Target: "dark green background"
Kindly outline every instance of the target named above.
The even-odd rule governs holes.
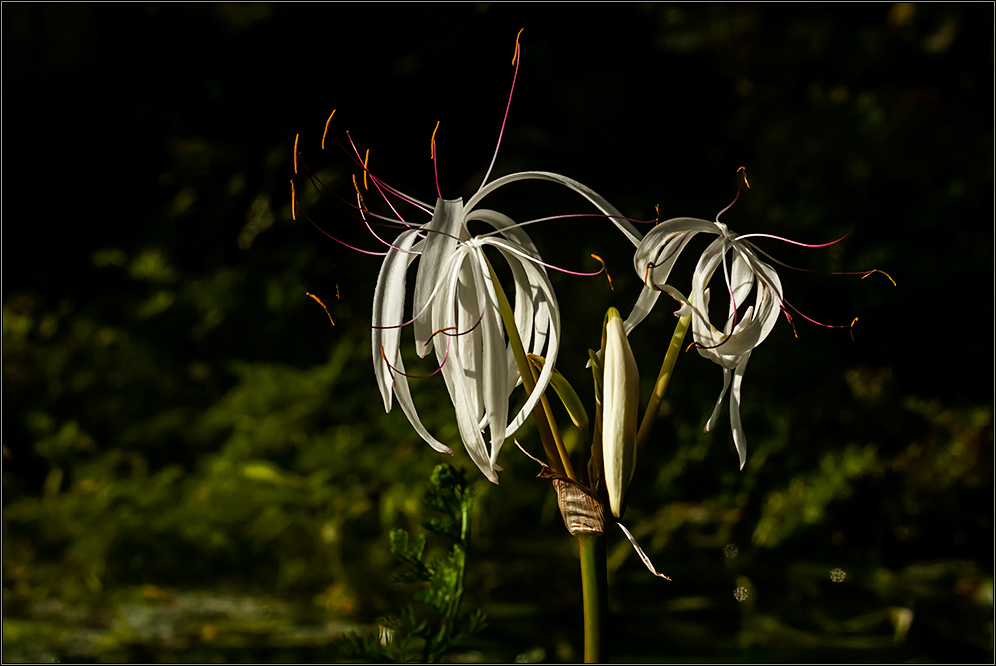
[[[3,660],[212,661],[331,660],[328,642],[345,628],[368,627],[410,594],[391,582],[388,529],[417,529],[425,480],[441,457],[419,440],[399,410],[385,416],[371,369],[368,325],[378,259],[351,253],[289,213],[292,141],[300,131],[303,160],[328,184],[326,203],[299,175],[298,196],[316,223],[343,239],[375,250],[377,243],[333,193],[350,198],[355,167],[334,142],[319,150],[323,122],[336,107],[328,136],[371,149],[371,169],[395,187],[425,201],[436,196],[428,141],[437,120],[440,188],[449,197],[472,195],[490,162],[508,95],[515,34],[524,26],[520,72],[495,175],[532,168],[563,173],[593,188],[632,218],[713,217],[735,194],[737,166],[746,165],[752,187],[723,218],[731,228],[819,244],[856,230],[844,243],[812,251],[762,239],[757,243],[786,263],[824,272],[883,268],[898,281],[780,270],[788,301],[816,320],[845,324],[860,316],[854,334],[819,328],[797,317],[798,341],[783,321],[752,357],[743,388],[748,464],[739,472],[725,413],[715,433],[701,434],[722,382],[720,369],[692,352],[680,358],[661,422],[634,479],[626,522],[671,584],[649,575],[617,532],[610,535],[611,659],[646,661],[991,661],[993,657],[993,8],[991,4],[865,5],[111,5],[3,4]],[[466,602],[488,612],[491,626],[457,658],[576,660],[582,648],[577,552],[534,465],[509,445],[501,455],[501,486],[479,480]],[[606,259],[614,282],[554,275],[566,332],[559,366],[590,403],[584,360],[608,305],[628,312],[639,290],[629,245],[606,221],[588,217],[531,229],[545,259],[562,266],[590,270],[592,251]],[[581,198],[546,183],[501,189],[490,204],[514,217],[593,212]],[[664,300],[632,336],[647,395],[674,322]],[[441,378],[412,387],[425,421],[445,441],[460,444]],[[329,300],[336,327],[305,294],[305,290]],[[675,273],[686,290],[692,256]],[[531,428],[519,439],[539,451]],[[905,636],[895,620],[913,615]]]

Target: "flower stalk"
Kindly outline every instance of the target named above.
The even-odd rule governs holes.
[[[678,357],[680,352],[691,321],[691,315],[686,315],[679,318],[649,402],[636,437],[636,453],[639,458],[649,438],[660,409],[660,404],[669,384]]]

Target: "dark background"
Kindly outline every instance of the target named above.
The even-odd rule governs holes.
[[[751,186],[723,219],[731,228],[821,244],[856,229],[843,243],[813,251],[763,239],[757,243],[786,263],[818,271],[885,270],[897,280],[779,270],[789,302],[816,320],[843,325],[860,316],[853,336],[797,320],[798,340],[783,321],[753,356],[744,381],[742,413],[749,443],[747,466],[739,472],[725,412],[715,433],[701,434],[723,380],[719,368],[691,353],[680,358],[661,421],[634,480],[626,522],[670,584],[651,577],[616,533],[609,536],[613,660],[991,661],[993,657],[993,8],[991,4],[865,5],[112,5],[3,4],[3,625],[5,661],[323,660],[335,658],[327,643],[345,628],[368,627],[411,593],[392,582],[387,530],[419,527],[421,492],[438,456],[417,438],[399,409],[386,416],[370,370],[369,310],[379,261],[347,250],[289,213],[293,140],[300,132],[302,161],[328,185],[322,198],[302,174],[295,179],[300,206],[327,232],[371,250],[377,244],[335,194],[350,198],[355,166],[335,142],[350,132],[380,178],[423,201],[436,197],[428,141],[438,120],[439,180],[445,196],[471,196],[491,159],[508,96],[515,35],[524,26],[519,76],[494,175],[529,169],[558,172],[587,184],[632,218],[712,217],[733,199],[739,166],[746,166]],[[479,480],[466,604],[488,612],[491,625],[454,660],[578,660],[582,643],[577,555],[535,466],[510,446],[501,453],[501,486]],[[531,228],[548,262],[590,271],[592,251],[605,259],[615,283],[554,275],[566,333],[559,366],[590,404],[584,361],[608,306],[628,312],[639,290],[630,245],[604,219],[580,218]],[[581,198],[549,183],[504,187],[489,204],[517,219],[592,211]],[[665,300],[631,336],[647,396],[674,322]],[[431,431],[460,446],[439,377],[414,384],[415,401]],[[328,301],[335,328],[305,290]],[[334,107],[325,152],[320,149],[322,127]],[[531,428],[520,439],[539,450]]]

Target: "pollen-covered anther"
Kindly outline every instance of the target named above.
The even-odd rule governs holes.
[[[854,333],[853,331],[855,323],[857,322],[859,318],[855,317],[852,321],[849,327],[849,332],[853,343],[854,341],[855,343]]]
[[[524,30],[523,27],[517,34],[515,45],[515,49],[513,55],[512,61],[512,65],[515,65],[519,52],[519,38]]]
[[[357,194],[359,204],[365,212],[369,212],[369,210],[366,206],[362,195],[359,189],[356,178],[356,174],[352,174],[352,181]]]
[[[297,161],[298,149],[299,133],[295,134],[295,139],[293,151],[293,170],[296,175],[298,172]]]
[[[296,214],[295,210],[296,204],[296,198],[295,194],[294,181],[290,179],[291,191],[292,217],[292,220],[296,221]]]
[[[335,325],[334,321],[325,302],[315,295],[310,293],[311,292],[306,292],[306,296],[310,297],[319,303],[324,309],[329,318],[334,327]],[[338,286],[337,288],[337,298],[338,296]]]
[[[336,110],[334,109],[333,111],[327,119],[323,133],[321,145],[322,150],[324,150],[325,144],[325,140],[329,124]]]
[[[445,327],[440,329],[436,331],[431,334],[423,345],[424,346],[428,346],[432,340],[434,336],[440,333],[450,330],[455,330],[458,328],[455,326]]]
[[[749,190],[750,186],[749,183],[747,179],[746,169],[744,166],[740,166],[737,171],[738,173],[742,172],[744,181]]]
[[[430,152],[430,158],[435,160],[435,137],[439,126],[441,121],[437,121],[436,125],[433,131],[431,139]]]
[[[363,183],[364,181],[364,190],[368,192],[368,183],[367,178],[368,170],[369,152],[368,148],[365,153],[364,164]]]
[[[886,276],[887,280],[888,278],[893,285],[893,286],[897,286],[897,284],[893,278],[889,274],[884,271],[878,269],[874,269],[869,271],[860,278],[864,279],[871,275],[875,273],[880,273]]]
[[[610,289],[614,291],[614,287],[612,282],[611,277],[607,269],[605,262],[598,255],[592,254],[590,256],[600,262],[602,266],[608,281]]]

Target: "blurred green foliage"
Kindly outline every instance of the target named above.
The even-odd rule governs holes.
[[[395,529],[390,531],[390,551],[395,558],[407,565],[406,569],[396,576],[397,583],[421,583],[423,587],[414,597],[426,609],[420,612],[413,603],[405,605],[399,614],[390,614],[381,620],[381,630],[377,636],[348,634],[338,646],[338,653],[344,658],[396,663],[416,661],[436,663],[459,644],[483,629],[486,624],[486,615],[479,609],[467,615],[460,613],[469,541],[469,518],[471,503],[471,489],[462,470],[449,465],[437,465],[433,471],[423,503],[426,509],[436,514],[423,523],[424,527],[452,543],[452,549],[442,556],[423,561],[426,542],[424,533],[413,540],[405,529]]]
[[[524,26],[521,69],[495,173],[540,168],[576,177],[634,218],[714,215],[733,197],[737,166],[747,165],[752,187],[723,218],[732,228],[819,243],[858,227],[848,241],[821,251],[765,244],[784,262],[814,270],[885,269],[899,282],[783,272],[788,299],[817,320],[843,324],[860,315],[854,338],[798,322],[799,340],[781,325],[750,359],[742,412],[749,440],[747,466],[738,472],[728,428],[701,433],[722,383],[719,369],[692,353],[680,357],[658,424],[631,486],[627,524],[671,584],[651,578],[623,539],[609,543],[612,659],[622,661],[991,661],[993,657],[993,356],[974,336],[991,336],[993,256],[992,5],[578,5],[566,23],[563,5],[344,6],[3,4],[3,60],[6,241],[3,254],[3,656],[5,661],[319,661],[345,632],[365,630],[405,600],[384,542],[392,529],[418,529],[425,478],[443,458],[422,443],[398,410],[385,416],[370,367],[369,310],[378,261],[346,251],[291,215],[288,183],[294,134],[328,191],[299,191],[299,203],[323,229],[352,244],[377,249],[364,226],[330,195],[352,193],[349,155],[317,143],[330,109],[338,108],[329,135],[371,147],[371,167],[401,190],[429,199],[435,187],[425,144],[440,118],[440,188],[451,197],[476,189],[493,149],[507,97],[513,36]],[[486,611],[490,623],[453,660],[577,660],[582,640],[577,554],[535,465],[510,446],[502,451],[500,487],[476,478],[464,604]],[[578,267],[592,251],[607,260],[616,290],[555,275],[567,335],[558,367],[576,388],[589,385],[584,364],[608,305],[627,311],[639,291],[629,246],[594,220],[580,218],[534,228],[533,237],[552,264]],[[673,324],[666,307],[656,310],[631,338],[648,394]],[[412,388],[423,421],[443,442],[459,441],[445,389],[436,376]],[[509,214],[590,212],[580,200],[525,186],[494,205]],[[306,290],[329,302],[332,323]],[[525,429],[519,441],[535,452],[535,436]]]

